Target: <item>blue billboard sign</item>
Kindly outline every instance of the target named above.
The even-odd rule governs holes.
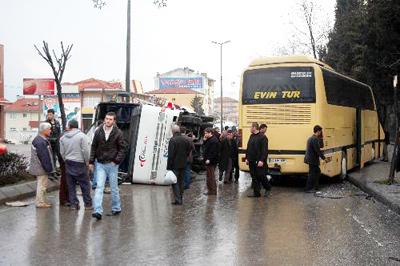
[[[161,78],[159,79],[160,89],[177,88],[198,89],[202,89],[203,87],[203,79],[202,77],[182,78],[166,77],[168,78]]]

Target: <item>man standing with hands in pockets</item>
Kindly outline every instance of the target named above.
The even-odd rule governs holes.
[[[89,140],[87,136],[78,129],[78,121],[73,119],[68,122],[68,131],[64,133],[60,140],[60,153],[65,163],[66,176],[68,187],[69,201],[71,205],[71,208],[78,210],[80,209],[79,201],[76,195],[76,183],[78,182],[81,188],[85,207],[86,210],[92,210],[92,201],[90,193],[90,183],[88,173],[88,167],[90,151]]]
[[[93,202],[94,211],[92,216],[98,220],[102,218],[103,209],[102,206],[104,186],[108,175],[111,188],[112,211],[109,216],[119,215],[121,211],[121,205],[118,184],[118,167],[125,157],[126,145],[122,132],[116,125],[116,114],[113,112],[108,112],[105,117],[103,126],[100,127],[95,133],[92,144],[89,165],[90,170],[94,171],[94,163],[97,159],[96,165],[97,185]]]

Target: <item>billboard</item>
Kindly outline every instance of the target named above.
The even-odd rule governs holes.
[[[3,45],[0,44],[0,98],[3,98],[4,96],[4,63],[4,49]]]
[[[55,83],[54,79],[34,79],[24,78],[23,81],[23,95],[54,95],[55,93]]]
[[[80,94],[78,93],[63,93],[62,95],[66,117],[67,122],[68,121],[72,119],[73,119],[77,120],[80,125],[81,115],[81,105]],[[42,105],[43,105],[43,113],[45,117],[48,109],[54,109],[56,117],[60,118],[61,114],[57,96],[48,96],[44,97]]]
[[[178,88],[197,89],[202,89],[203,87],[203,78],[201,77],[191,77],[187,78],[173,77],[167,77],[163,78],[159,78],[160,89]]]

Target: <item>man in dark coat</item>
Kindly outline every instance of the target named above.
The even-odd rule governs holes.
[[[118,183],[118,173],[119,165],[125,157],[126,149],[126,143],[124,139],[122,131],[117,127],[116,122],[117,117],[113,111],[106,114],[103,125],[96,131],[92,142],[89,163],[89,168],[92,173],[94,170],[94,164],[96,160],[96,173],[97,187],[95,193],[94,200],[93,198],[94,210],[91,216],[98,220],[102,219],[103,208],[102,207],[104,187],[106,179],[108,176],[111,188],[112,212],[111,210],[110,216],[119,215],[121,211],[121,206]]]
[[[48,176],[55,172],[54,162],[52,158],[53,154],[50,143],[48,139],[51,133],[51,126],[48,122],[44,122],[39,125],[39,133],[32,142],[31,149],[31,159],[29,173],[37,177],[36,208],[50,208],[51,204],[47,202],[46,192],[48,181]]]
[[[252,124],[251,131],[252,133],[249,139],[247,144],[246,157],[246,162],[249,166],[250,172],[252,179],[254,194],[247,195],[250,197],[261,197],[261,186],[266,174],[266,163],[268,152],[267,142],[265,136],[259,132],[259,126],[256,122]]]
[[[307,140],[306,154],[303,162],[309,165],[309,172],[307,180],[306,191],[308,193],[312,193],[316,192],[319,188],[319,180],[321,172],[319,165],[320,165],[320,158],[328,163],[328,161],[323,154],[321,150],[323,146],[323,141],[322,126],[316,125],[313,129],[314,134]]]
[[[53,162],[55,167],[56,165],[56,159],[58,159],[61,166],[62,162],[62,159],[59,153],[59,142],[61,134],[61,126],[59,122],[55,117],[55,112],[52,108],[47,110],[47,115],[46,122],[48,122],[51,126],[51,133],[49,137],[49,140],[52,148],[53,156]]]
[[[228,130],[221,135],[220,150],[220,154],[219,167],[220,171],[219,176],[219,180],[222,180],[222,176],[224,176],[224,182],[225,184],[233,182],[232,181],[231,177],[232,161],[232,145],[231,141],[233,137],[232,131]]]
[[[186,166],[184,172],[184,188],[185,190],[190,188],[191,180],[191,165],[193,162],[193,153],[195,150],[193,134],[191,131],[186,129],[186,128],[182,126],[180,127],[181,135],[183,136],[187,139],[190,145],[191,149],[189,153]]]
[[[232,130],[233,132],[233,138],[231,141],[231,152],[232,164],[231,175],[230,179],[232,180],[233,174],[233,172],[235,172],[234,176],[235,182],[237,185],[239,178],[239,171],[240,173],[239,165],[239,161],[238,159],[239,155],[239,151],[238,147],[240,142],[240,137],[235,127],[234,126]]]
[[[178,205],[183,205],[184,180],[183,179],[185,167],[187,166],[187,160],[189,155],[191,151],[191,145],[186,137],[181,135],[179,126],[173,124],[172,129],[173,137],[169,140],[168,151],[167,170],[173,171],[177,178],[177,183],[172,184],[172,189],[174,196],[174,200],[171,204]]]
[[[270,191],[271,189],[271,185],[266,175],[268,174],[268,164],[265,165],[266,172],[264,178],[262,180],[262,185],[266,191],[266,192],[266,196],[268,194],[267,191]],[[259,128],[260,128],[260,134],[264,135],[266,139],[266,143],[267,155],[268,158],[268,137],[266,136],[267,126],[266,124],[261,124]]]
[[[214,132],[212,128],[206,128],[204,133],[203,155],[206,168],[207,175],[206,179],[207,187],[207,192],[203,193],[206,195],[217,195],[217,187],[215,177],[215,168],[218,163],[219,157],[219,146],[220,144],[218,139],[214,136]]]

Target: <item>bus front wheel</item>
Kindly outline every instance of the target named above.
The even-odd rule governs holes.
[[[342,154],[341,165],[340,181],[341,179],[342,181],[346,179],[347,177],[347,159],[346,154],[344,151]]]

